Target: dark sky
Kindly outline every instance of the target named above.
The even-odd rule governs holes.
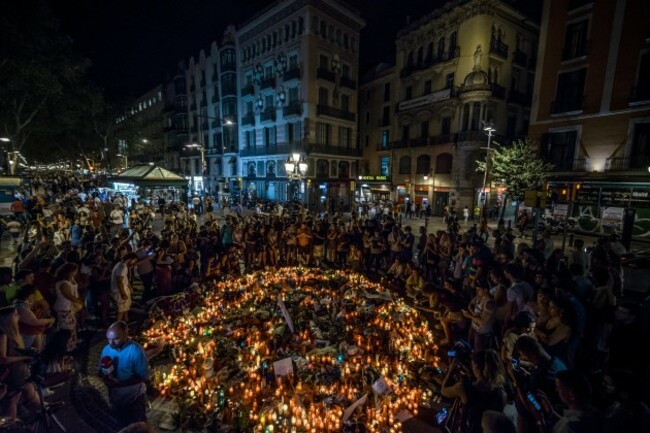
[[[81,53],[92,61],[91,78],[107,90],[108,95],[122,97],[137,96],[155,86],[178,61],[197,55],[200,49],[207,49],[214,40],[220,41],[225,26],[231,22],[238,26],[264,7],[271,4],[273,0],[86,0],[79,1],[61,0],[49,0],[50,7],[61,22],[61,30],[72,37]],[[360,52],[362,73],[375,64],[384,60],[393,61],[395,33],[405,24],[407,15],[416,18],[433,9],[445,0],[349,0],[348,3],[359,10],[367,25],[362,32]]]

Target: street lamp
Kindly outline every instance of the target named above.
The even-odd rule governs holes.
[[[483,130],[487,132],[488,136],[487,146],[486,151],[486,160],[484,174],[482,192],[481,191],[483,203],[482,209],[482,213],[485,214],[485,210],[487,205],[487,199],[486,186],[489,160],[489,156],[491,141],[493,134],[496,130],[493,125],[489,123],[483,122]]]
[[[306,177],[308,168],[308,164],[301,155],[300,153],[294,151],[287,159],[284,164],[287,177],[290,181],[290,182],[295,184],[298,183]],[[293,198],[296,199],[298,198],[298,191],[299,189],[296,185],[294,188]]]

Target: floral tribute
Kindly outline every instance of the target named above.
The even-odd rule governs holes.
[[[437,368],[436,345],[425,318],[401,300],[395,299],[381,286],[354,272],[282,267],[220,282],[204,291],[201,302],[194,301],[193,309],[161,308],[151,316],[149,327],[143,332],[143,345],[149,351],[160,353],[153,375],[153,387],[160,396],[174,400],[178,405],[181,425],[191,429],[212,426],[214,431],[273,432],[401,432],[402,413],[417,414],[418,408],[433,397],[433,377]]]

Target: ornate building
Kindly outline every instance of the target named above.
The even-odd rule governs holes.
[[[400,202],[430,203],[434,212],[440,214],[446,205],[474,207],[480,203],[483,175],[476,172],[476,161],[485,158],[487,137],[483,130],[483,121],[493,124],[502,142],[523,136],[528,129],[530,106],[538,36],[538,25],[510,2],[494,0],[455,0],[403,28],[398,34],[396,42],[396,65],[392,67],[382,66],[367,75],[361,87],[361,113],[360,132],[366,163],[363,171],[359,191],[364,201],[389,197]],[[499,200],[499,192],[486,188],[488,201]]]
[[[356,12],[343,3],[335,0],[288,0],[275,3],[239,28],[236,35],[238,84],[239,88],[238,125],[240,159],[238,167],[244,196],[282,201],[298,196],[313,208],[347,208],[351,204],[354,181],[361,156],[357,138],[357,85],[359,46],[359,32],[365,24]],[[288,155],[299,152],[308,163],[308,172],[305,180],[292,190],[285,172],[284,163]]]

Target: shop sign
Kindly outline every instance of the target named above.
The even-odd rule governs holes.
[[[424,96],[408,100],[400,103],[399,108],[400,111],[404,110],[418,107],[428,105],[442,100],[449,99],[451,95],[451,89],[445,89]]]
[[[390,178],[387,176],[373,176],[367,175],[369,176],[359,176],[359,180],[361,181],[370,182],[389,182]]]

